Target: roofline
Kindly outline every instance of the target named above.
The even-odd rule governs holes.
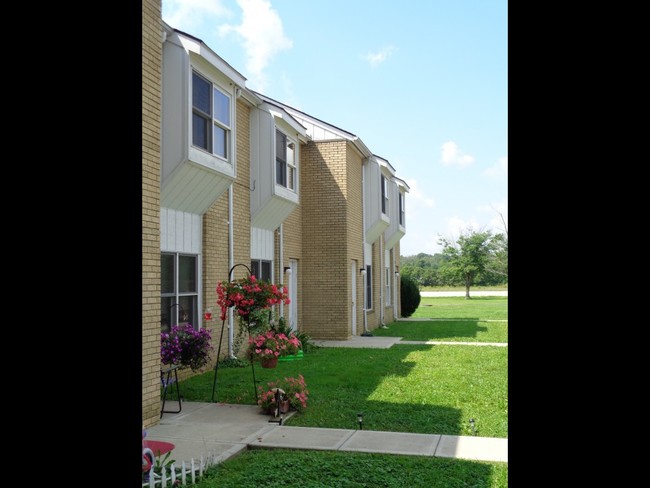
[[[234,84],[242,90],[242,96],[250,103],[254,105],[262,104],[262,100],[254,94],[251,90],[246,87],[246,77],[242,74],[212,49],[201,39],[171,26],[162,20],[163,26],[163,31],[165,36],[164,41],[168,33],[175,33],[179,36],[195,42],[199,44],[201,49],[207,52],[194,52],[209,61],[234,82]],[[210,59],[211,56],[215,59]]]
[[[363,157],[369,157],[373,155],[372,152],[358,136],[348,131],[322,120],[296,108],[284,103],[271,98],[258,92],[252,92],[270,104],[275,105],[281,108],[291,110],[301,114],[310,119],[342,133],[343,137],[352,142],[359,151]]]

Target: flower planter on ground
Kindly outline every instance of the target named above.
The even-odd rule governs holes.
[[[280,362],[289,361],[302,360],[304,356],[303,350],[299,350],[298,353],[290,355],[282,356],[279,359]]]

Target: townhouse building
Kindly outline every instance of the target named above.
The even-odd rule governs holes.
[[[221,357],[237,355],[234,337],[238,324],[232,314],[222,322],[216,302],[216,287],[220,281],[240,278],[249,274],[288,286],[291,304],[276,307],[275,313],[284,317],[293,329],[302,331],[315,339],[346,339],[369,332],[399,317],[399,241],[405,233],[405,195],[410,189],[387,160],[373,153],[357,135],[247,88],[245,78],[201,40],[162,22],[160,0],[143,1],[143,225],[142,410],[144,426],[156,424],[160,417],[160,333],[176,324],[189,322],[196,328],[210,328],[214,343],[222,338]],[[214,309],[211,317],[204,312]]]

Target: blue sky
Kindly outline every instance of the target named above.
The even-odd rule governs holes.
[[[508,0],[338,0],[318,1],[276,0],[162,0],[162,19],[171,26],[199,38],[247,79],[246,86],[358,136],[373,153],[389,161],[399,177],[411,187],[406,197],[406,234],[400,242],[402,256],[439,253],[438,236],[454,239],[469,229],[505,232],[508,221],[507,190],[508,146]]]

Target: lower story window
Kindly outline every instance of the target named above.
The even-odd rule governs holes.
[[[262,280],[272,282],[272,277],[271,273],[272,267],[272,262],[265,260],[251,260],[251,274],[255,276],[258,280]]]
[[[190,323],[195,329],[199,329],[198,312],[198,256],[178,253],[161,253],[161,332],[169,332],[174,325]]]

